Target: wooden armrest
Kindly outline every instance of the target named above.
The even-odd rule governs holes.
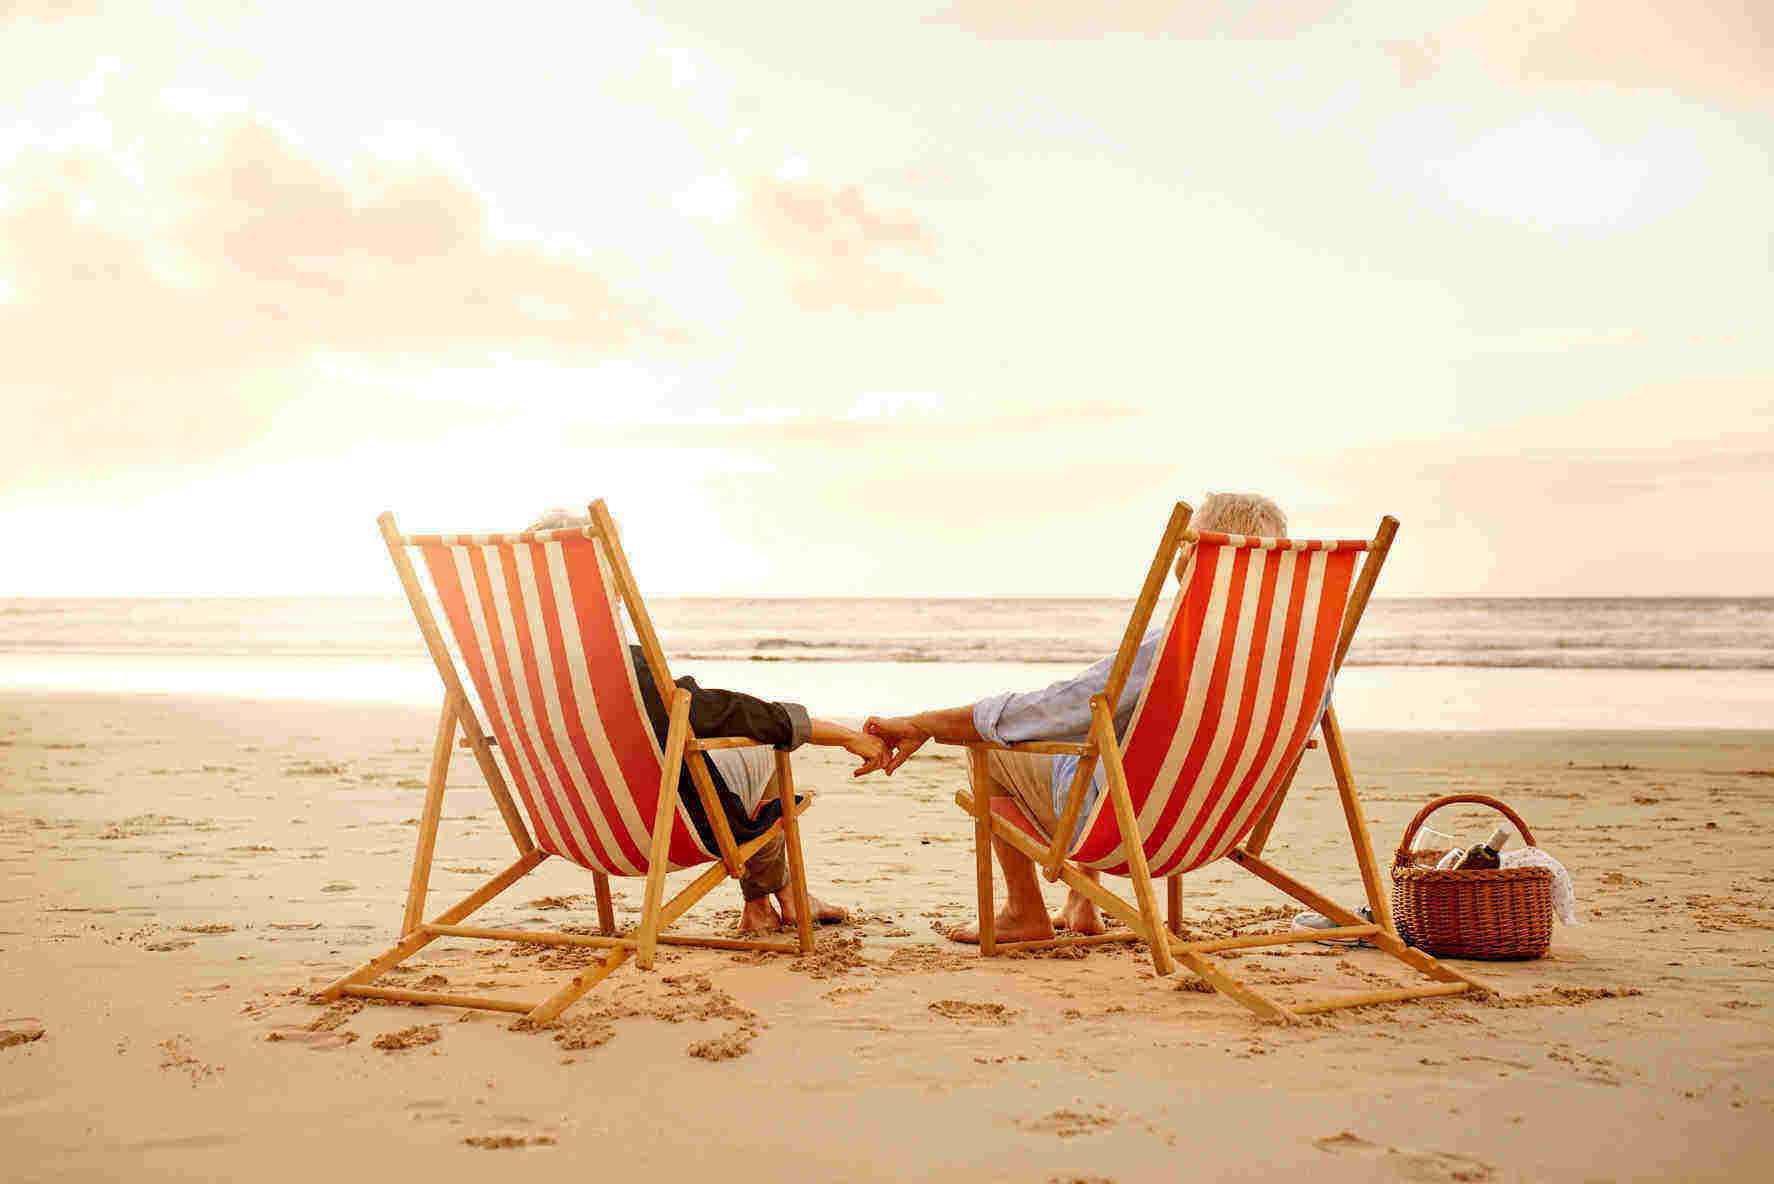
[[[473,747],[471,740],[467,736],[458,738],[457,744],[459,748],[468,749]],[[497,740],[495,736],[489,734],[485,737],[486,743],[490,746],[497,746]]]
[[[1083,743],[1048,741],[1033,741],[1004,745],[983,741],[965,742],[965,747],[1012,752],[1023,752],[1037,754],[1066,754],[1082,756],[1089,754],[1090,745]]]
[[[750,747],[773,747],[767,743],[747,737],[715,737],[717,738],[690,739],[685,746],[692,751],[701,751]]]

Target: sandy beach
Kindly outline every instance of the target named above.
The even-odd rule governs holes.
[[[807,958],[664,949],[656,973],[623,969],[544,1033],[516,1032],[503,1014],[389,1005],[312,1006],[304,995],[390,943],[399,922],[434,715],[431,710],[161,696],[5,693],[0,703],[0,1133],[9,1180],[282,1178],[414,1173],[441,1180],[515,1171],[550,1179],[614,1171],[640,1178],[1130,1180],[1221,1177],[1431,1181],[1766,1178],[1774,1159],[1774,857],[1758,836],[1774,786],[1774,740],[1767,731],[1351,733],[1351,750],[1382,861],[1418,805],[1438,794],[1473,790],[1507,799],[1575,874],[1584,925],[1556,928],[1549,957],[1526,963],[1466,964],[1502,995],[1341,1012],[1291,1029],[1261,1025],[1229,1000],[1155,977],[1135,948],[982,961],[933,931],[972,914],[970,827],[950,799],[965,777],[953,750],[922,755],[893,779],[857,782],[827,753],[797,755],[798,780],[821,795],[805,823],[813,889],[854,910]],[[1360,897],[1326,762],[1311,754],[1270,849],[1279,865],[1355,904]],[[429,910],[441,910],[510,860],[510,845],[470,760],[454,765]],[[539,999],[577,965],[577,954],[438,942],[394,980]],[[1367,983],[1383,965],[1374,952],[1302,945],[1246,954],[1228,966],[1279,995]],[[1237,868],[1221,864],[1186,881],[1191,930],[1248,933],[1288,923],[1286,901]],[[554,860],[477,916],[477,924],[534,928],[596,923],[589,875]],[[718,932],[737,918],[737,889],[720,888],[681,925]],[[637,881],[616,884],[619,918],[635,917]],[[1478,810],[1442,818],[1478,830]]]

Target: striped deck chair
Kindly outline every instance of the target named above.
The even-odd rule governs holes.
[[[974,786],[986,786],[987,749],[1078,754],[1081,760],[1053,836],[1046,835],[1012,798],[958,793],[955,801],[974,818],[981,953],[1124,940],[1147,941],[1157,974],[1169,975],[1178,959],[1204,981],[1268,1020],[1296,1021],[1301,1014],[1486,988],[1403,943],[1396,934],[1329,694],[1396,531],[1397,520],[1386,516],[1372,540],[1271,539],[1189,531],[1190,506],[1178,502],[1145,580],[1103,693],[1091,699],[1092,723],[1085,743],[969,744]],[[1261,854],[1314,730],[1322,731],[1373,921],[1361,918],[1263,860]],[[1328,938],[1363,939],[1435,981],[1428,985],[1280,1005],[1224,972],[1205,956],[1213,951]],[[1181,876],[1226,857],[1336,922],[1336,928],[1186,942],[1181,939]],[[996,834],[1130,927],[1125,932],[1000,945],[995,942],[991,839]],[[1124,739],[1115,738],[1112,714],[1180,546],[1194,545],[1175,604]],[[1131,878],[1135,900],[1131,904],[1085,877],[1084,868]],[[1086,788],[1100,760],[1108,787],[1079,826]],[[1160,921],[1153,881],[1168,880],[1169,926]]]
[[[814,947],[797,817],[812,801],[796,797],[788,753],[774,754],[782,815],[763,835],[737,846],[702,757],[689,762],[692,780],[717,843],[714,852],[702,841],[678,798],[685,753],[759,745],[749,737],[697,738],[688,727],[690,693],[675,686],[609,513],[601,501],[591,503],[589,526],[506,535],[401,535],[390,513],[378,520],[389,553],[445,688],[399,941],[384,953],[325,988],[322,1001],[346,995],[517,1012],[535,1021],[549,1021],[630,958],[651,970],[658,943],[806,953]],[[375,979],[441,936],[607,949],[607,955],[539,1004],[373,986]],[[519,852],[514,863],[428,923],[422,916],[450,758],[460,729]],[[726,877],[740,875],[746,860],[780,830],[785,838],[798,924],[795,942],[677,935],[662,932]],[[601,931],[598,935],[475,928],[461,922],[553,855],[592,872]],[[663,749],[645,711],[619,606],[625,605],[670,720]],[[616,931],[608,879],[611,875],[646,877],[641,921],[631,935]],[[419,551],[474,690],[470,699],[407,551]],[[663,897],[667,872],[713,864],[668,902]],[[507,786],[516,785],[521,812]]]

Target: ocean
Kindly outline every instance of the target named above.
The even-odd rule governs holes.
[[[1375,598],[1338,682],[1339,714],[1349,728],[1678,727],[1774,728],[1774,598]],[[804,702],[823,714],[847,717],[964,702],[993,691],[1041,686],[1113,651],[1132,606],[1125,598],[655,598],[648,604],[676,674],[694,673],[701,681]],[[436,677],[403,600],[357,598],[0,598],[0,689],[212,694],[265,698],[437,701]]]

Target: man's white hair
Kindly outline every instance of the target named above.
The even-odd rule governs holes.
[[[1263,537],[1282,537],[1286,535],[1287,523],[1285,514],[1275,502],[1264,496],[1252,493],[1209,492],[1191,519],[1190,528],[1195,530]]]
[[[524,529],[528,532],[584,527],[590,524],[590,517],[563,507],[554,507],[545,510]]]
[[[543,511],[535,520],[525,527],[525,532],[529,532],[586,527],[592,523],[588,515],[563,507],[554,507]],[[618,538],[621,534],[621,523],[613,514],[610,519]]]

